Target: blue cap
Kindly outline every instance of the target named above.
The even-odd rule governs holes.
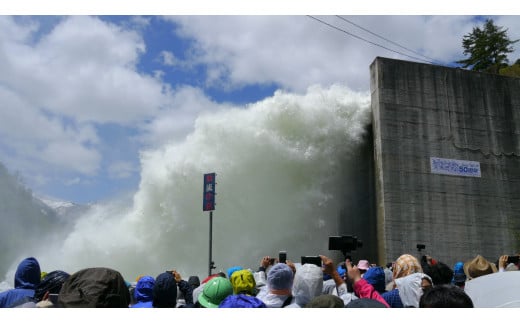
[[[364,279],[373,286],[375,290],[381,293],[385,292],[386,285],[385,282],[385,275],[384,271],[382,267],[372,267],[367,270],[367,271],[363,276]]]
[[[232,275],[235,271],[242,270],[243,268],[239,266],[233,266],[235,267],[231,267],[227,269],[227,278],[229,278],[230,279]]]
[[[345,269],[342,265],[338,265],[337,267],[337,271],[340,276],[344,276],[346,272],[346,267]]]
[[[463,270],[464,264],[463,262],[457,262],[454,266],[454,270],[453,268],[454,274],[462,274],[460,273],[464,274],[464,268]]]

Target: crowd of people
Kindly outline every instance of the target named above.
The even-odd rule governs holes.
[[[144,275],[138,277],[130,284],[117,270],[100,267],[86,268],[71,274],[58,270],[46,273],[41,271],[37,259],[30,257],[21,261],[15,273],[14,288],[0,293],[0,308],[47,308],[51,307],[72,308],[286,308],[409,308],[475,308],[475,302],[465,290],[466,284],[487,275],[499,275],[503,272],[519,270],[518,257],[500,256],[496,264],[479,255],[467,262],[457,262],[453,268],[427,255],[417,258],[409,254],[403,254],[393,262],[380,267],[365,258],[354,263],[349,258],[336,265],[330,258],[321,255],[321,267],[310,263],[300,264],[289,261],[281,262],[268,256],[261,258],[258,270],[247,269],[240,266],[231,267],[227,271],[208,276],[202,280],[197,276],[190,276],[186,281],[177,270],[162,272],[156,276]],[[520,307],[520,293],[508,304]],[[501,279],[508,279],[513,276],[502,275]]]

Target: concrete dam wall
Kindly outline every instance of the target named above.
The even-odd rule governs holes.
[[[520,78],[515,78],[377,57],[370,66],[373,124],[373,179],[375,187],[374,217],[377,246],[369,247],[367,251],[376,249],[377,262],[381,264],[394,260],[404,252],[419,256],[416,247],[418,243],[426,245],[424,252],[450,265],[458,261],[466,261],[479,254],[494,262],[501,254],[512,254],[520,251]]]

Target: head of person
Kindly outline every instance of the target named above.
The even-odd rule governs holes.
[[[431,288],[424,292],[420,299],[419,307],[424,308],[473,308],[474,306],[472,301],[470,297],[465,293],[463,289],[453,285],[439,285]]]
[[[236,294],[227,296],[219,305],[218,308],[267,308],[266,304],[259,299],[253,296],[244,294]]]
[[[117,271],[109,268],[98,267],[96,268],[87,268],[79,271],[71,275],[63,284],[58,296],[58,307],[89,308],[127,308],[130,303],[130,295],[129,290],[121,274]]]
[[[307,303],[304,307],[307,308],[344,308],[344,304],[343,300],[339,297],[335,295],[331,294],[323,294],[314,298]]]
[[[41,301],[46,294],[58,294],[60,291],[64,283],[71,275],[61,270],[57,270],[48,273],[35,288],[34,299],[37,301]]]
[[[359,260],[356,267],[358,268],[361,274],[363,274],[370,268],[370,264],[368,260]]]
[[[314,264],[307,263],[296,269],[294,277],[292,289],[292,294],[295,298],[295,301],[298,305],[303,306],[309,302],[312,299],[322,294],[323,286],[323,273],[322,269]]]
[[[452,284],[459,287],[464,288],[466,280],[467,280],[466,274],[464,272],[464,263],[462,262],[456,262],[453,268],[453,276],[451,281],[451,285]]]
[[[233,288],[229,279],[222,277],[215,277],[209,281],[205,284],[202,293],[198,297],[198,302],[201,307],[210,308],[215,308],[219,307],[220,303],[228,296],[233,294]]]
[[[374,299],[364,298],[359,298],[361,299],[356,299],[349,302],[345,307],[348,308],[386,308],[386,306],[382,303]]]
[[[423,292],[423,293],[427,290],[433,287],[433,284],[432,279],[427,275],[423,275],[425,276],[422,276],[421,284],[421,288]]]
[[[431,282],[431,278],[423,273],[415,273],[396,279],[395,282],[399,291],[399,296],[401,300],[404,307],[419,307],[419,300],[423,293],[423,286],[428,286],[426,282]]]
[[[198,276],[190,276],[188,280],[188,282],[192,287],[194,289],[200,286],[200,280]]]
[[[35,289],[36,285],[40,283],[41,277],[41,273],[40,266],[37,260],[33,257],[29,257],[22,260],[19,264],[15,273],[14,282],[14,287],[17,289]]]
[[[423,268],[425,273],[431,277],[432,281],[434,285],[451,284],[453,277],[454,272],[449,266],[441,262],[437,262],[425,268]]]
[[[160,274],[156,277],[152,292],[152,297],[153,301],[152,304],[154,308],[175,308],[177,301],[177,283],[174,276],[171,272],[165,272]]]
[[[287,295],[291,293],[293,283],[294,275],[292,270],[287,264],[283,263],[276,263],[267,274],[267,285],[271,293],[276,294],[283,295]]]
[[[496,265],[490,262],[480,255],[477,255],[475,258],[469,261],[464,264],[464,272],[468,279],[472,279],[489,274],[497,272]]]
[[[227,269],[227,276],[230,280],[232,275],[235,271],[238,271],[243,269],[245,269],[240,266],[234,266]]]
[[[366,272],[363,277],[366,281],[372,285],[376,291],[380,293],[384,293],[385,292],[386,282],[385,273],[383,268],[381,267],[370,267]]]
[[[393,280],[401,278],[414,273],[422,273],[423,271],[421,266],[418,260],[414,256],[407,254],[403,254],[394,262],[393,267]]]
[[[137,283],[134,290],[134,300],[137,302],[148,302],[153,300],[153,291],[155,284],[155,280],[153,277],[144,275],[146,276],[141,276],[137,282]]]
[[[232,273],[231,278],[230,276],[230,281],[232,285],[234,294],[241,294],[256,295],[256,282],[253,274],[250,270],[242,269],[243,270],[238,270]]]

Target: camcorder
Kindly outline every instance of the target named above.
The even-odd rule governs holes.
[[[307,263],[313,264],[319,267],[323,266],[322,265],[322,260],[320,256],[301,256],[301,264],[303,265]]]
[[[509,256],[507,257],[507,261],[508,265],[510,263],[517,264],[519,261],[519,256]]]
[[[345,253],[350,252],[362,247],[363,245],[362,241],[358,240],[357,236],[354,236],[348,235],[346,236],[330,236],[329,239],[329,250],[339,250]]]

